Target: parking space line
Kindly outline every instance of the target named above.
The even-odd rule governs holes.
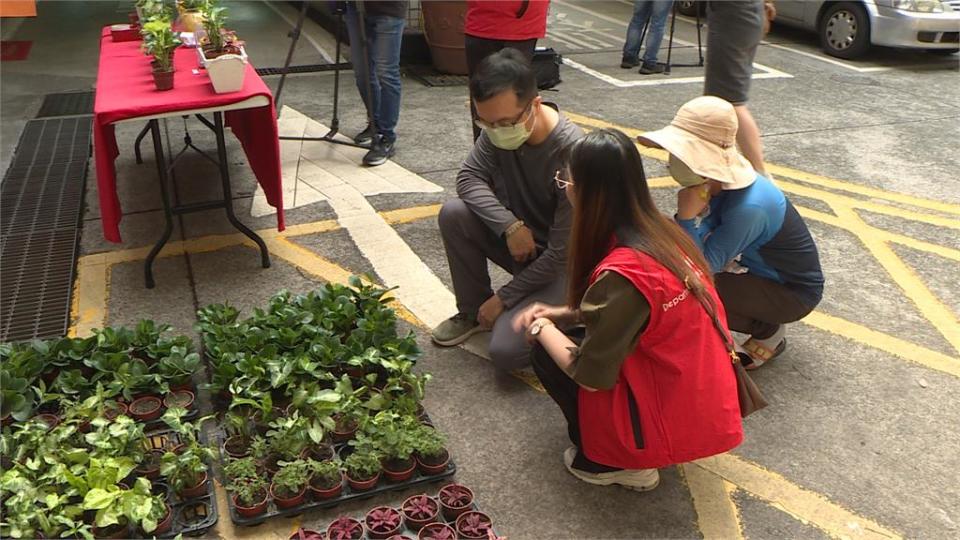
[[[835,59],[801,50],[791,48],[783,45],[771,43],[764,40],[761,45],[789,52],[807,57],[860,73],[869,73],[889,71],[893,68],[886,66],[858,67]]]
[[[563,61],[566,65],[618,88],[624,88],[699,83],[704,82],[705,76],[680,77],[644,80],[622,80],[589,67],[569,58],[565,57]],[[752,74],[752,80],[786,78],[793,78],[793,75],[784,72],[755,62],[753,67],[764,72]]]
[[[732,454],[726,453],[693,462],[690,467],[700,467],[727,480],[742,489],[764,500],[803,523],[810,523],[835,538],[892,539],[901,539],[900,534],[873,521],[858,515],[829,500],[825,496],[794,484],[779,474]]]
[[[681,473],[687,484],[697,516],[699,529],[705,540],[740,540],[744,538],[739,512],[732,498],[732,493],[735,487],[732,483],[694,463],[686,463],[678,466]]]

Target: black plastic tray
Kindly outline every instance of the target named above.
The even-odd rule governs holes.
[[[300,514],[308,510],[330,508],[346,502],[361,499],[371,498],[382,493],[398,491],[402,491],[414,486],[438,482],[453,476],[457,470],[456,464],[451,457],[445,470],[441,474],[426,476],[416,469],[412,478],[403,482],[388,482],[383,475],[377,485],[370,490],[359,492],[352,490],[345,480],[340,497],[320,501],[312,499],[308,489],[307,502],[301,505],[287,509],[278,509],[271,498],[268,503],[268,509],[264,514],[251,518],[245,518],[237,512],[232,498],[228,492],[227,503],[231,519],[235,524],[243,526],[251,526],[258,525],[269,519]],[[226,463],[228,458],[223,451],[224,436],[218,433],[217,441],[222,463]],[[333,446],[337,456],[345,448],[350,448],[346,443],[337,443]],[[223,478],[223,484],[227,485],[227,479]]]
[[[417,539],[419,531],[408,527],[406,520],[404,518],[401,528],[397,534],[406,536],[412,539]],[[370,540],[371,538],[367,530],[365,521],[366,513],[377,507],[372,507],[361,515],[348,515],[364,524],[364,534],[360,540]],[[444,515],[441,509],[438,515],[438,521],[448,525],[456,531],[456,519],[452,520],[447,520]],[[317,530],[325,536],[327,527],[334,521],[343,516],[338,516],[325,524],[322,530]],[[468,511],[482,511],[475,501]],[[298,529],[290,536],[290,540],[295,540],[299,537],[295,536],[300,529]],[[430,497],[437,500],[439,494],[435,494]],[[396,509],[402,513],[402,507],[390,507]],[[494,537],[496,537],[495,529],[492,529],[494,533]],[[309,529],[307,526],[303,528]]]
[[[208,465],[208,473],[207,492],[203,496],[187,499],[181,499],[163,481],[152,481],[152,486],[162,486],[166,488],[167,496],[166,502],[170,505],[173,517],[172,528],[166,533],[156,537],[163,539],[175,537],[180,534],[187,536],[198,536],[203,534],[215,525],[218,519],[217,503],[214,488],[214,478],[213,469]],[[151,449],[168,449],[180,442],[175,432],[169,430],[153,431],[147,434],[147,440]],[[171,445],[170,440],[177,441]],[[131,533],[138,532],[131,529]],[[189,526],[184,524],[190,522]]]

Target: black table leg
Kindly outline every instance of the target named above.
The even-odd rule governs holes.
[[[143,139],[151,130],[151,126],[149,122],[138,135],[136,138],[134,147],[136,160],[137,165],[143,163],[140,147],[140,145]]]
[[[232,225],[256,243],[261,250],[262,268],[269,268],[271,264],[267,246],[261,238],[237,219],[234,213],[232,191],[229,175],[224,136],[223,112],[214,112],[214,122],[217,145],[218,158],[224,199],[224,208],[227,216]]]
[[[159,127],[159,120],[150,120],[147,127],[152,136],[158,172],[165,223],[165,227],[163,235],[150,251],[145,262],[145,287],[151,289],[155,287],[155,282],[153,277],[152,268],[153,261],[172,235],[174,211],[171,205],[168,189],[168,171],[164,154],[161,135]]]

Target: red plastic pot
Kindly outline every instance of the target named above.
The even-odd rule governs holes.
[[[334,429],[332,437],[333,437],[334,442],[340,443],[348,441],[353,439],[358,429],[358,425],[354,425],[351,429],[343,430]]]
[[[164,398],[163,403],[166,408],[180,407],[189,410],[195,401],[195,394],[189,390],[184,390],[171,390]]]
[[[381,475],[379,472],[372,478],[367,480],[362,480],[362,481],[353,479],[349,474],[346,475],[348,483],[353,491],[359,491],[357,492],[367,491],[374,488],[377,484]]]
[[[174,70],[168,71],[153,71],[153,76],[155,84],[156,90],[163,91],[172,90],[174,87]]]
[[[418,534],[418,540],[457,540],[457,534],[455,530],[447,524],[441,523],[432,523],[423,527]]]
[[[302,528],[302,527],[289,536],[288,540],[325,540],[324,536],[322,532],[311,529]]]
[[[249,507],[242,506],[239,502],[236,495],[233,496],[233,502],[238,514],[246,518],[250,518],[258,516],[266,512],[268,507],[268,497],[266,493],[264,493],[263,498],[259,503]]]
[[[276,491],[273,483],[272,482],[269,489],[270,495],[274,501],[274,502],[279,509],[285,509],[298,506],[304,503],[306,498],[307,486],[303,487],[300,492],[292,497],[283,498]]]
[[[461,538],[472,540],[486,540],[489,536],[488,532],[492,529],[492,522],[490,518],[482,512],[476,511],[468,511],[458,517],[456,523],[456,530]],[[475,519],[480,523],[479,531],[465,531],[469,523]]]
[[[165,517],[159,521],[155,530],[150,533],[145,533],[144,537],[160,536],[170,531],[172,527],[172,508],[167,503]]]
[[[438,475],[446,471],[450,458],[449,453],[445,448],[440,460],[425,460],[420,455],[416,456],[417,465],[423,474],[429,476]]]
[[[322,442],[320,445],[312,446],[306,449],[302,452],[301,457],[305,459],[310,458],[318,462],[330,460],[335,456],[335,452],[332,446]]]
[[[122,415],[128,415],[129,409],[127,405],[123,403],[119,402],[114,403],[115,406],[110,406],[104,409],[104,417],[109,421],[113,421],[118,417]]]
[[[406,499],[400,507],[407,525],[412,530],[419,531],[423,526],[437,521],[440,510],[439,504],[435,499],[424,494],[412,496]]]
[[[332,499],[338,497],[342,493],[343,483],[343,478],[341,474],[341,481],[336,486],[329,488],[324,488],[316,487],[312,482],[307,486],[314,500],[320,501]]]
[[[155,396],[144,396],[133,401],[130,405],[128,409],[129,414],[136,420],[143,422],[148,422],[156,419],[160,417],[162,413],[162,409],[163,405],[161,399]]]
[[[223,444],[223,452],[229,456],[230,458],[237,459],[248,457],[250,453],[249,440],[240,436],[234,436],[226,439]]]
[[[369,538],[377,540],[384,540],[399,533],[403,526],[403,515],[395,509],[390,507],[382,506],[371,509],[364,519]],[[377,514],[381,517],[388,515],[395,524],[391,527],[387,528],[389,524],[381,519],[378,521]]]
[[[364,535],[364,527],[362,523],[355,519],[347,517],[340,517],[328,525],[326,532],[326,539],[331,540],[347,539],[354,540],[359,540]]]
[[[193,487],[183,489],[179,494],[184,499],[190,499],[202,496],[206,494],[207,490],[208,473],[204,472],[200,481]]]
[[[465,486],[458,484],[450,484],[442,488],[437,496],[440,503],[444,517],[449,521],[454,521],[461,515],[471,509],[474,498],[473,492]],[[452,495],[460,495],[458,498]],[[453,502],[456,498],[456,503]]]
[[[159,459],[153,464],[151,464],[146,461],[139,466],[136,470],[137,474],[147,478],[152,481],[159,477],[160,469],[160,464]],[[161,458],[164,452],[160,450],[149,450],[146,455],[155,455]]]
[[[409,480],[413,475],[417,467],[416,461],[411,457],[409,460],[409,466],[405,467],[400,470],[391,469],[389,465],[397,465],[397,463],[392,463],[386,460],[381,463],[384,475],[388,482],[397,483]]]

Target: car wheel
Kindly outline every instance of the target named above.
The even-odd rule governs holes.
[[[681,14],[690,17],[696,17],[699,13],[703,16],[703,3],[695,0],[682,0],[678,2],[677,10]]]
[[[842,2],[830,6],[821,18],[819,31],[821,39],[821,46],[826,54],[840,58],[851,59],[863,55],[870,47],[870,23],[866,12],[860,3]]]

